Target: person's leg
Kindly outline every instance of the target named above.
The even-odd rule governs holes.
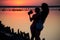
[[[36,30],[35,40],[41,40],[40,37],[40,33],[41,31],[40,30]]]
[[[35,34],[34,28],[32,31],[31,29],[31,40],[34,40]]]
[[[35,37],[32,33],[31,38],[31,40],[34,40],[34,36]]]

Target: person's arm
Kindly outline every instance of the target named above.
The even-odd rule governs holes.
[[[29,15],[29,18],[32,23],[33,18]]]
[[[31,9],[28,13],[30,21],[32,22],[33,18],[32,20],[32,17],[29,15],[33,13]]]

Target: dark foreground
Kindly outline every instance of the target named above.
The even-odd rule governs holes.
[[[4,26],[0,20],[0,40],[30,40],[30,38],[29,33],[27,33],[19,31],[19,28],[17,33],[13,31],[15,30],[12,28],[11,30],[9,26],[5,27],[5,24]]]

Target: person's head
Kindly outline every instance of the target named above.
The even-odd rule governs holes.
[[[40,11],[39,7],[36,7],[35,10],[36,13],[39,13]]]
[[[41,9],[44,11],[49,11],[48,4],[44,3],[42,3]]]

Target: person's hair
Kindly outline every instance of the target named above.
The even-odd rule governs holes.
[[[49,11],[48,4],[44,3],[43,2],[41,7],[43,11]]]

